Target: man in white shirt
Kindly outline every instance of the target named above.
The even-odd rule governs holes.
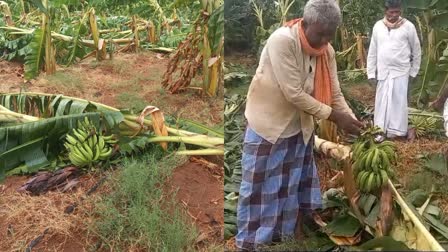
[[[403,137],[407,137],[408,127],[408,86],[418,74],[421,60],[421,52],[420,43],[415,26],[408,20],[401,17],[401,0],[385,0],[385,17],[374,25],[368,54],[367,65],[367,73],[370,84],[377,85],[376,93],[374,117],[374,124],[383,129],[388,138]]]

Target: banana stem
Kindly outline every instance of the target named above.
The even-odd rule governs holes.
[[[191,144],[203,147],[211,148],[216,149],[220,149],[222,148],[224,144],[224,140],[222,139],[218,139],[223,142],[211,141],[204,141],[204,139],[199,139],[192,137],[169,136],[168,136],[157,136],[147,139],[148,144],[149,143],[160,142],[173,142]]]
[[[224,155],[224,150],[212,149],[204,149],[202,150],[191,150],[177,151],[176,154],[179,155],[193,155],[197,156],[214,155]]]
[[[0,105],[0,121],[5,122],[18,122],[22,123],[27,122],[31,122],[39,120],[39,118],[37,117],[30,116],[14,112]]]
[[[167,131],[172,134],[178,136],[202,136],[201,134],[197,134],[197,133],[187,131],[179,129],[173,128],[168,125],[167,126]],[[125,120],[126,120],[134,122],[137,120],[138,116],[132,115],[126,115],[124,116]],[[152,128],[152,120],[148,119],[144,119],[144,125]]]

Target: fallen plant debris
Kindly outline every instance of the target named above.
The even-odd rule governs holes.
[[[62,192],[66,192],[76,187],[79,182],[78,178],[82,172],[78,168],[70,166],[54,172],[49,172],[45,171],[43,172],[39,172],[30,179],[16,191],[20,192],[27,192],[33,195],[39,195],[51,190],[59,190]]]
[[[109,166],[122,155],[131,155],[145,149],[150,143],[160,143],[164,150],[168,151],[168,142],[193,146],[194,150],[178,150],[174,152],[179,155],[222,155],[224,142],[223,133],[192,122],[179,120],[175,127],[168,126],[165,118],[159,109],[153,106],[146,107],[139,116],[123,112],[110,106],[81,99],[59,95],[34,93],[21,93],[17,94],[0,94],[0,105],[5,106],[1,113],[0,122],[8,124],[0,128],[0,138],[6,141],[5,145],[0,146],[0,178],[5,175],[33,173],[43,169],[52,169],[64,167],[69,163],[79,167],[89,165],[93,169],[93,161],[99,159],[103,166]],[[181,128],[183,123],[188,128],[199,128],[207,134],[187,131]],[[61,138],[67,139],[65,146],[59,142]],[[151,114],[151,119],[144,118]],[[40,132],[47,132],[44,136]],[[116,155],[118,149],[120,155]],[[68,150],[68,160],[66,154]],[[113,134],[116,138],[112,139]]]

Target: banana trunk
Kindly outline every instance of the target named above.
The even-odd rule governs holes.
[[[139,33],[138,27],[137,20],[137,19],[135,15],[132,18],[132,30],[134,37],[134,42],[135,50],[137,53],[140,46]]]
[[[96,18],[95,14],[95,10],[91,7],[89,14],[89,22],[94,44],[94,46],[96,53],[96,59],[100,61],[106,58],[106,47],[103,39],[100,40],[99,33],[97,26]]]
[[[51,75],[55,73],[56,69],[55,59],[55,55],[54,50],[52,46],[52,42],[50,26],[50,16],[44,13],[42,13],[42,30],[44,31],[45,41],[45,71],[47,75]],[[44,7],[48,9],[48,0],[44,0],[43,3]]]
[[[208,28],[206,23],[205,23],[202,28],[203,28],[203,45],[202,49],[203,61],[203,88],[204,91],[208,90],[208,88],[210,84],[210,74],[209,63],[211,56],[211,50],[208,38]]]
[[[148,40],[151,44],[155,44],[157,42],[156,33],[156,28],[153,22],[151,21],[149,21],[148,26],[147,37],[148,35]]]
[[[8,4],[6,2],[2,1],[0,1],[0,8],[3,12],[5,21],[8,26],[15,26],[15,25],[12,19],[12,15]]]

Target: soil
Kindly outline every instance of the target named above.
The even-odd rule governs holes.
[[[216,244],[218,246],[223,243],[223,230],[224,220],[223,211],[224,207],[223,186],[223,167],[209,162],[202,159],[193,159],[181,166],[175,169],[172,176],[168,182],[172,190],[176,190],[176,196],[179,202],[184,206],[187,213],[198,228],[199,235],[196,241],[197,248],[204,248],[204,245]]]
[[[374,106],[375,98],[375,90],[373,87],[366,83],[356,83],[358,84],[353,84],[348,87],[347,88],[347,92],[350,97],[355,99],[356,100],[361,102],[366,106],[370,107]]]

